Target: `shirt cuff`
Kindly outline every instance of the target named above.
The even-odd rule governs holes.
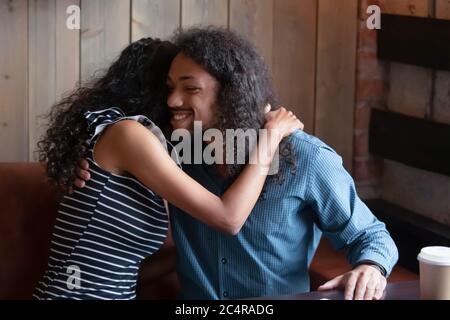
[[[378,263],[374,261],[370,260],[361,260],[353,266],[353,269],[360,265],[370,265],[377,268],[385,278],[387,273],[384,267]]]

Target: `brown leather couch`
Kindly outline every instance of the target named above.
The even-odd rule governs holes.
[[[36,163],[0,163],[0,299],[30,299],[34,288],[44,271],[46,267],[52,230],[61,193],[49,183],[41,166]],[[175,299],[180,288],[174,269],[174,246],[170,236],[161,250],[141,264],[138,283],[138,299]],[[323,241],[320,246],[310,269],[312,288],[316,288],[320,284],[349,269],[343,255],[334,251],[327,242]],[[417,279],[417,275],[397,266],[390,279],[394,281]]]

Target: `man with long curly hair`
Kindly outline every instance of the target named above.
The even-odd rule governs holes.
[[[329,238],[336,248],[346,250],[353,269],[321,286],[319,290],[343,288],[347,299],[380,299],[386,286],[386,279],[398,259],[397,248],[382,222],[378,221],[357,195],[353,180],[343,167],[341,157],[322,141],[304,132],[296,132],[281,145],[280,171],[266,182],[264,189],[252,213],[238,234],[234,236],[224,234],[191,217],[176,207],[171,207],[171,227],[177,250],[177,272],[182,285],[182,297],[190,299],[234,299],[306,292],[310,290],[308,269],[322,234]],[[224,132],[228,129],[261,129],[265,104],[275,105],[275,95],[270,77],[263,60],[250,43],[233,32],[215,27],[189,29],[179,33],[174,40],[180,51],[171,64],[167,80],[169,94],[167,102],[171,115],[171,124],[174,129],[180,128],[191,129],[195,120],[201,120],[204,128],[217,128]],[[183,169],[206,188],[220,196],[243,167],[238,164],[213,165],[199,164],[184,164]]]

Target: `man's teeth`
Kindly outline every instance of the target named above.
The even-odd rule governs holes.
[[[177,120],[182,120],[186,118],[187,116],[188,118],[188,114],[175,114],[174,116],[173,114],[173,119],[179,121]]]

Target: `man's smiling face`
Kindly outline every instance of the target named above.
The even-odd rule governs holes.
[[[190,58],[181,53],[179,53],[172,62],[167,79],[167,83],[169,90],[167,104],[171,113],[171,118],[170,122],[174,130],[181,128],[192,130],[194,121],[202,121],[203,130],[209,128],[214,122],[214,117],[217,106],[217,95],[219,88],[219,82],[200,65]]]

